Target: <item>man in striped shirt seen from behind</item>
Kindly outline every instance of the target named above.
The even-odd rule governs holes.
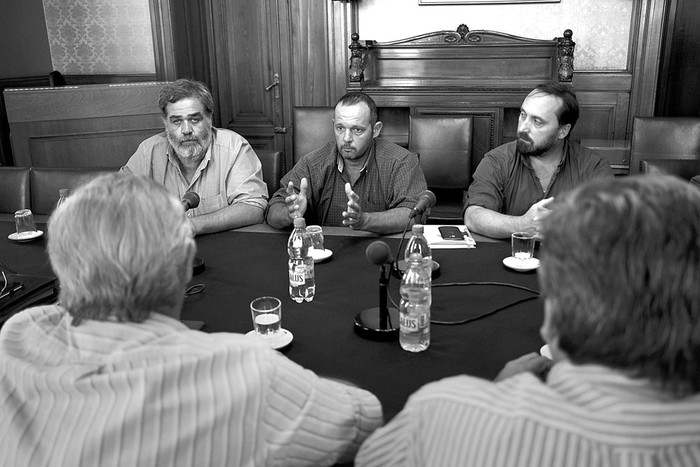
[[[112,174],[97,179],[75,192],[50,217],[48,248],[51,265],[61,284],[60,305],[41,306],[20,312],[5,323],[0,332],[0,466],[42,466],[205,466],[328,465],[352,460],[361,442],[383,421],[379,401],[367,391],[316,376],[265,345],[239,334],[224,333],[210,334],[187,329],[179,320],[195,249],[193,234],[180,201],[154,182],[134,175]]]
[[[551,350],[554,363],[534,353],[508,363],[494,383],[463,375],[427,385],[411,397],[403,411],[366,441],[355,460],[358,466],[385,466],[406,465],[502,467],[700,466],[700,191],[688,183],[669,176],[637,176],[591,182],[557,199],[543,225],[542,263],[538,273],[545,303],[545,318],[540,332]]]

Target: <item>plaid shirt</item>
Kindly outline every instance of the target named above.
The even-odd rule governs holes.
[[[417,155],[389,141],[379,138],[374,140],[369,157],[359,177],[352,186],[353,191],[359,195],[361,208],[365,212],[381,212],[400,207],[413,208],[417,202],[418,196],[427,186]],[[286,188],[290,180],[298,188],[303,177],[309,181],[308,204],[305,216],[308,225],[342,226],[342,212],[347,209],[347,197],[344,190],[344,184],[351,182],[343,167],[342,158],[338,153],[335,142],[330,142],[324,146],[315,150],[302,158],[281,180],[281,187],[272,198],[269,204],[284,203],[287,195]]]

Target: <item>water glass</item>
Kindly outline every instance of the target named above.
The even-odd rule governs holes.
[[[515,232],[511,234],[512,256],[521,260],[528,260],[534,256],[534,250],[536,235],[537,234],[525,232]]]
[[[323,234],[322,227],[318,225],[307,226],[307,231],[311,237],[313,244],[314,249],[320,251],[324,251],[324,238]]]
[[[277,297],[260,297],[253,300],[250,304],[250,306],[255,333],[260,337],[268,339],[273,339],[277,337],[281,329],[281,302]]]
[[[16,228],[17,237],[19,238],[30,235],[37,231],[36,225],[31,210],[27,209],[22,209],[17,211],[16,211],[14,216]]]

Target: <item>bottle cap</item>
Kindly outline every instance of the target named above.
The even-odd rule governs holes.
[[[297,228],[305,228],[306,226],[305,219],[302,217],[298,217],[294,219],[294,227]]]
[[[420,234],[422,235],[424,231],[424,228],[422,224],[414,224],[412,227],[412,233],[415,234]]]

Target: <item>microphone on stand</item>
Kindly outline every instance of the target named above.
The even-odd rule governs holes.
[[[183,197],[181,201],[184,209],[186,211],[193,209],[199,206],[200,202],[200,196],[195,192],[186,192]],[[200,257],[193,257],[193,266],[192,264],[193,272],[193,276],[199,274],[203,272],[205,268],[204,260]]]
[[[200,196],[195,192],[186,192],[183,197],[181,201],[186,212],[187,210],[193,209],[199,206],[200,202]]]
[[[436,202],[436,196],[429,190],[425,190],[420,193],[418,201],[412,211],[410,215],[409,220],[415,217],[419,214],[423,214],[426,209],[434,206]]]
[[[398,259],[402,257],[401,248],[405,239],[405,234],[411,219],[420,214],[422,215],[426,209],[433,207],[436,203],[436,196],[431,190],[424,190],[419,194],[417,203],[412,210],[408,219],[397,250],[396,260],[392,262],[392,271],[397,278],[402,278],[406,268],[406,263],[405,259]],[[433,261],[432,266],[432,278],[434,279],[440,275],[440,266],[437,261]]]
[[[365,338],[375,340],[392,340],[397,338],[399,327],[399,311],[395,308],[388,308],[387,303],[387,288],[390,276],[387,266],[394,262],[388,245],[382,241],[375,241],[366,248],[366,258],[372,263],[380,266],[379,289],[379,307],[366,309],[357,314],[354,321],[354,328],[357,334]]]

